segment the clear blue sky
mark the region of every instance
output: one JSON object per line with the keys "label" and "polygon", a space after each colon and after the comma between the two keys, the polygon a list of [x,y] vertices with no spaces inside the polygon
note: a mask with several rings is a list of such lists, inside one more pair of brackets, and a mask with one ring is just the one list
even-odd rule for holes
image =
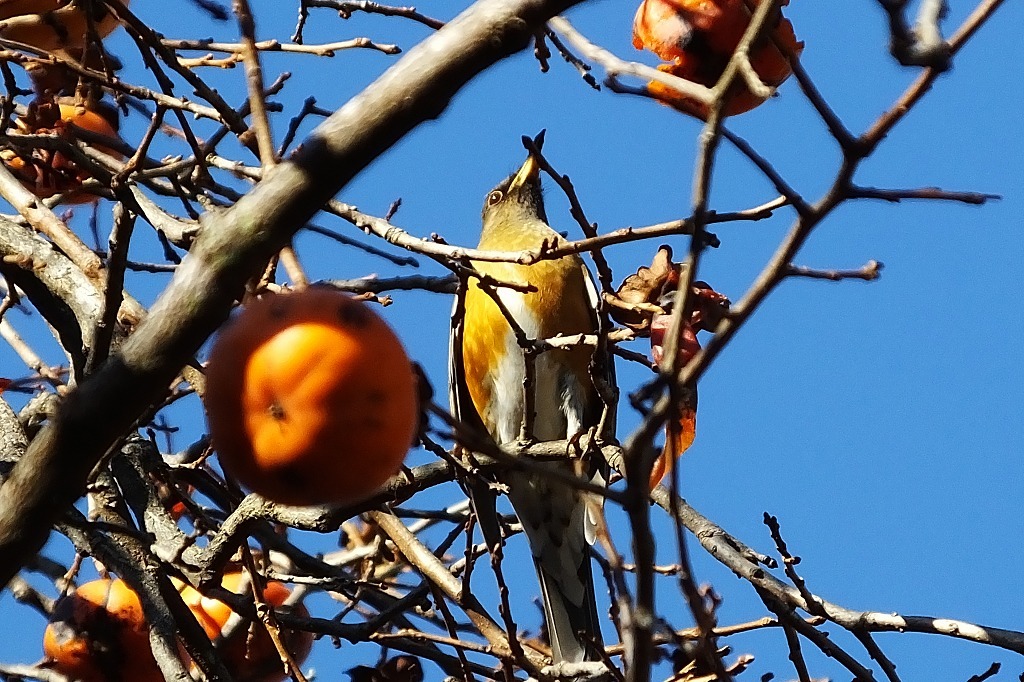
{"label": "clear blue sky", "polygon": [[[855,268],[874,258],[886,265],[877,283],[788,281],[768,300],[701,381],[697,439],[681,466],[685,499],[731,533],[762,552],[773,550],[761,513],[776,514],[811,590],[848,608],[957,618],[1010,629],[1024,629],[1020,608],[1022,437],[1020,414],[1024,385],[1018,342],[1024,333],[1019,266],[1024,260],[1024,146],[1020,134],[1023,5],[1010,1],[976,36],[916,110],[898,126],[856,178],[862,184],[884,187],[936,187],[997,193],[1004,199],[981,207],[935,202],[861,202],[840,208],[814,235],[796,262],[819,268]],[[483,195],[523,159],[519,136],[547,128],[546,157],[571,177],[589,217],[604,231],[687,216],[698,122],[647,100],[592,91],[555,56],[546,75],[526,53],[497,65],[463,90],[440,120],[422,126],[344,189],[339,198],[378,216],[399,196],[403,200],[394,222],[422,237],[436,231],[451,243],[475,245]],[[794,1],[786,11],[806,46],[802,62],[834,109],[854,132],[861,132],[896,98],[917,72],[897,66],[887,52],[886,20],[876,3]],[[839,152],[792,81],[768,104],[727,124],[754,144],[809,199],[818,198],[835,173]],[[348,51],[332,59],[269,54],[263,65],[268,82],[285,69],[294,75],[280,98],[287,110],[272,121],[278,138],[309,93],[328,110],[340,106],[397,58],[370,51]],[[1006,680],[1024,672],[1024,661],[1010,652],[933,636],[889,634],[876,637],[905,680],[964,680],[1001,660]],[[708,253],[699,277],[738,300],[791,224],[792,214],[782,211],[769,221],[715,226],[723,246]],[[449,300],[436,294],[401,294],[384,314],[443,393]],[[346,23],[328,10],[312,10],[306,32],[308,44],[364,36],[410,48],[430,31],[408,21],[357,15]],[[297,241],[301,258],[315,279],[413,273],[307,233]],[[630,46],[630,26],[636,3],[605,0],[582,5],[568,15],[583,33],[624,58],[651,60]],[[712,209],[745,209],[776,196],[757,170],[724,143],[714,178]],[[736,579],[693,544],[697,577],[725,598],[719,614],[722,625],[758,618],[767,613],[748,585]],[[235,24],[215,24],[182,1],[169,13],[163,3],[135,2],[134,9],[168,37],[236,39]],[[740,679],[795,678],[781,633],[772,631],[727,639],[735,654],[753,653],[757,661]],[[0,661],[26,663],[40,656],[41,619],[1,595],[0,621],[24,623],[0,648]],[[287,41],[295,24],[295,2],[255,1],[259,37]],[[368,647],[335,649],[321,641],[309,662],[325,681],[375,655]],[[657,241],[607,250],[617,281],[650,260]],[[205,428],[196,402],[170,415],[182,428],[175,445],[181,447]],[[244,97],[244,71],[204,72],[233,103]],[[679,628],[691,624],[670,580],[659,582],[666,616]],[[122,32],[109,43],[128,65],[124,78],[151,84]],[[547,194],[551,224],[579,236],[561,194],[552,187]],[[512,549],[520,595],[533,594],[534,579],[523,546]],[[813,676],[846,679],[849,674],[804,645]],[[134,278],[131,290],[149,303],[167,280],[158,274]],[[662,562],[675,562],[670,527],[655,509]],[[140,223],[132,257],[153,259],[155,239]],[[9,318],[61,362],[52,345],[19,313]],[[525,598],[516,608],[520,625],[535,628],[538,613]],[[135,113],[123,125],[124,138],[137,142],[146,122]],[[0,350],[4,377],[26,374],[16,357]],[[448,20],[454,4],[423,2],[419,10]],[[953,0],[949,28],[959,25],[974,3]],[[620,366],[624,393],[646,378],[642,372]],[[854,639],[838,632],[834,638],[866,660]],[[639,420],[626,410],[619,433],[626,434]],[[177,142],[160,140],[162,153],[183,153]],[[305,540],[328,551],[335,537]],[[109,205],[100,205],[103,235],[109,225]],[[443,273],[421,258],[420,273]],[[79,209],[75,224],[84,230],[87,211]],[[347,230],[331,218],[316,221]],[[671,242],[681,254],[686,241]]]}

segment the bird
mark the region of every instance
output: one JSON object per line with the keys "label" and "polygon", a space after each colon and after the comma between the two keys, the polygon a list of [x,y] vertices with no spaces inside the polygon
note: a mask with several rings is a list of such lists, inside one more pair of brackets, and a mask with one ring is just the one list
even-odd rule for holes
{"label": "bird", "polygon": [[[595,334],[600,330],[596,287],[582,258],[574,254],[525,265],[520,263],[472,261],[473,269],[497,283],[483,286],[473,277],[460,290],[453,313],[450,353],[450,390],[453,413],[462,423],[482,427],[499,446],[515,442],[520,438],[526,406],[524,387],[527,365],[515,331],[504,315],[509,313],[519,330],[532,340],[560,335]],[[499,476],[527,537],[538,575],[553,662],[600,661],[599,650],[603,647],[588,546],[593,542],[593,523],[584,492],[537,471],[505,471]],[[568,350],[552,350],[534,355],[532,438],[541,441],[573,439],[601,422],[603,404],[590,372],[594,371],[594,347],[581,346]],[[485,250],[519,251],[564,244],[566,239],[548,225],[543,202],[539,159],[532,150],[521,167],[487,194],[482,213],[482,228],[478,248]],[[486,541],[493,548],[499,540],[496,520],[490,532],[480,504],[494,504],[487,485],[470,491]],[[540,462],[541,467],[574,473],[573,461]],[[610,357],[604,364],[609,382],[614,377]],[[532,145],[539,151],[543,132]],[[500,284],[529,285],[513,289]],[[592,480],[604,480],[595,471]]]}

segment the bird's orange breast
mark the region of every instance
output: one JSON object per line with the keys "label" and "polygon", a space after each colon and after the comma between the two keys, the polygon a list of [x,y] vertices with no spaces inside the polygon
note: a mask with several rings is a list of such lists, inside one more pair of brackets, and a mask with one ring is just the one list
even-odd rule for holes
{"label": "bird's orange breast", "polygon": [[[474,279],[467,288],[462,353],[466,382],[473,404],[489,432],[501,443],[514,438],[523,413],[525,362],[511,327],[492,296]],[[501,287],[493,288],[507,310],[530,339],[550,338],[559,335],[591,334],[595,332],[594,313],[590,307],[583,263],[576,255],[529,266],[506,263],[474,263],[477,269],[499,281],[533,285],[537,291],[524,293]],[[595,395],[587,372],[592,349],[582,347],[571,350],[551,350],[537,357],[535,368],[535,435],[542,439],[565,438],[569,411],[581,414]]]}

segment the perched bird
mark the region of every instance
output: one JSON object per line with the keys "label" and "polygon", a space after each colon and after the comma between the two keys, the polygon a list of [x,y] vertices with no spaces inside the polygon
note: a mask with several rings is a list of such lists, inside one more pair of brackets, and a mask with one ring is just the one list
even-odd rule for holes
{"label": "perched bird", "polygon": [[[502,306],[529,340],[544,339],[559,335],[594,334],[599,328],[596,290],[583,260],[576,254],[527,266],[515,263],[473,262],[473,268],[499,282],[486,290],[472,277],[455,305],[450,353],[450,389],[453,412],[462,422],[484,428],[498,445],[517,441],[524,423],[526,360]],[[539,578],[553,659],[557,662],[596,660],[601,641],[588,544],[593,538],[585,498],[579,491],[540,472],[512,471],[500,475],[528,539]],[[581,346],[571,350],[552,350],[536,355],[532,395],[534,414],[530,436],[541,441],[570,439],[599,424],[603,407],[591,375],[594,348]],[[532,152],[520,169],[487,194],[479,249],[516,251],[563,243],[564,239],[546,223],[538,163]],[[544,461],[543,467],[574,473],[572,461]],[[480,505],[493,502],[493,494],[471,493],[481,518]],[[501,286],[501,282],[532,285],[535,290],[526,293]],[[501,538],[488,537],[487,520],[480,518],[486,541],[493,549]],[[496,522],[490,535],[498,533]]]}

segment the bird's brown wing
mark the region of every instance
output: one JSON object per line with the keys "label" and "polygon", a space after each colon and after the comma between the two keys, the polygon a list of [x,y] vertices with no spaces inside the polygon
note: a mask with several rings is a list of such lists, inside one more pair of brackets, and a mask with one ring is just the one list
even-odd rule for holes
{"label": "bird's brown wing", "polygon": [[[591,365],[592,379],[603,384],[598,390],[610,392],[608,411],[601,438],[606,441],[614,441],[617,418],[617,402],[618,395],[614,362],[614,356],[608,343],[599,343],[593,356]],[[601,297],[590,271],[584,263],[582,267],[587,295],[594,319],[594,327],[601,338],[606,338],[605,336],[610,329],[611,322],[607,315],[601,315]],[[600,421],[605,405],[599,396],[588,408],[587,423],[597,425]]]}

